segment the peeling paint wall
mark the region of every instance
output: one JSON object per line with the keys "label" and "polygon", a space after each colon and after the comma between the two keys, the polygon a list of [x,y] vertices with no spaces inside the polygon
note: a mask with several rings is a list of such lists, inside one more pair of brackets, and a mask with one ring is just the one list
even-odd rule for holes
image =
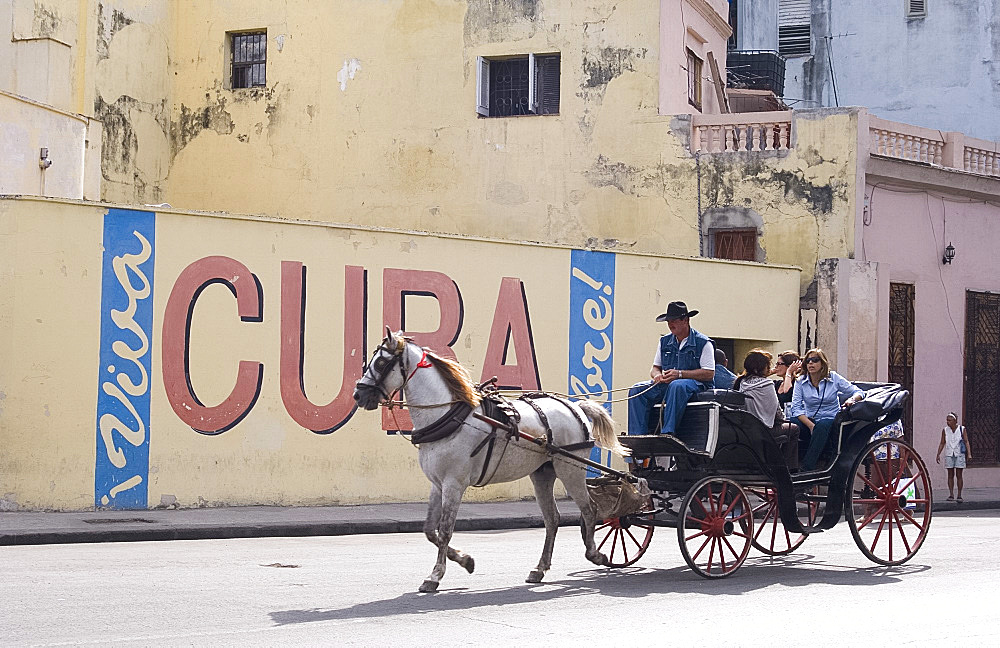
{"label": "peeling paint wall", "polygon": [[[697,256],[700,239],[697,187],[700,173],[702,209],[735,207],[754,210],[763,219],[761,247],[768,260],[803,266],[804,293],[817,258],[851,256],[855,182],[849,169],[856,164],[856,117],[845,111],[796,113],[796,147],[786,154],[734,154],[703,156],[697,165],[688,148],[689,120],[661,114],[665,96],[687,103],[687,79],[664,74],[663,65],[678,67],[681,47],[663,51],[663,39],[677,30],[715,50],[724,67],[724,46],[718,24],[726,5],[718,0],[683,0],[683,17],[664,21],[669,3],[574,2],[570,0],[386,0],[378,3],[343,0],[310,7],[256,0],[241,3],[238,13],[226,1],[185,4],[131,0],[46,0],[46,15],[73,16],[66,24],[86,46],[86,56],[76,58],[76,100],[103,122],[102,198],[108,201],[263,214],[292,218]],[[560,114],[511,118],[482,118],[476,112],[477,57],[505,56],[560,53]],[[263,29],[267,32],[266,85],[249,89],[231,89],[229,33]],[[38,29],[49,29],[55,19],[38,17]],[[812,251],[801,240],[818,241]],[[705,86],[706,102],[715,94]]]}
{"label": "peeling paint wall", "polygon": [[104,0],[96,3],[93,82],[94,87],[93,112],[104,124],[104,144],[102,154],[103,200],[135,204],[158,203],[163,201],[166,178],[169,172],[169,146],[171,134],[171,77],[173,73],[169,51],[173,32],[167,3],[149,3],[138,0]]}
{"label": "peeling paint wall", "polygon": [[[213,3],[178,14],[178,33],[208,33],[210,38],[180,40],[171,58],[179,65],[173,84],[171,167],[164,199],[176,206],[265,213],[288,217],[583,245],[598,245],[663,253],[698,254],[697,168],[687,147],[688,121],[659,114],[661,87],[661,8],[655,3],[540,1],[424,1],[367,3],[357,21],[381,27],[380,38],[372,38],[337,19],[336,3],[312,16],[262,2],[247,3],[238,20]],[[731,205],[753,209],[765,219],[763,244],[769,260],[801,264],[809,276],[817,258],[851,255],[856,119],[849,111],[798,115],[796,149],[785,156],[735,155],[702,158],[703,208]],[[561,54],[561,97],[559,115],[482,119],[475,112],[476,58],[556,52]],[[266,27],[268,40],[267,87],[248,90],[227,89],[225,32]],[[686,80],[672,90],[686,102]],[[802,249],[802,238],[818,242],[813,250]]]}

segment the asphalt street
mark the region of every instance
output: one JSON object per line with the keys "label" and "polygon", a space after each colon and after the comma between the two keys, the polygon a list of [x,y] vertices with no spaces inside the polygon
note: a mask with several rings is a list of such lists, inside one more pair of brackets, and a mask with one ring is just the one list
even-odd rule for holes
{"label": "asphalt street", "polygon": [[65,645],[164,646],[385,645],[418,646],[492,645],[601,646],[651,645],[748,646],[854,645],[911,646],[954,644],[966,646],[1000,646],[995,583],[1000,575],[1000,511],[936,514],[927,542],[911,563],[893,569],[871,565],[854,545],[846,525],[808,539],[795,555],[773,560],[754,553],[741,570],[725,580],[707,581],[693,574],[682,561],[673,529],[657,529],[650,551],[635,566],[617,571],[596,568],[585,560],[577,530],[561,528],[551,571],[541,586],[522,582],[540,553],[543,531],[536,529],[460,533],[453,544],[475,556],[478,568],[471,576],[451,563],[439,593],[425,596],[414,591],[432,567],[435,549],[419,534],[399,534],[24,546],[0,547],[6,576],[0,584],[0,645]]}

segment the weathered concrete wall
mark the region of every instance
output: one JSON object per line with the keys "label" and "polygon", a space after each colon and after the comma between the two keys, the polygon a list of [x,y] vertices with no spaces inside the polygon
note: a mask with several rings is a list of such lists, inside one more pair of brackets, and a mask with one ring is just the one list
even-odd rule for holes
{"label": "weathered concrete wall", "polygon": [[[479,379],[501,374],[509,385],[566,392],[627,385],[647,374],[651,352],[666,327],[653,321],[670,300],[682,299],[701,310],[697,327],[708,334],[778,350],[794,344],[798,269],[627,253],[595,253],[550,246],[292,222],[272,218],[126,210],[93,204],[34,199],[0,199],[0,428],[0,507],[78,509],[100,505],[123,508],[161,505],[281,504],[285,505],[422,500],[428,489],[409,442],[381,431],[396,419],[354,410],[350,394],[364,358],[382,335],[383,326],[400,326],[442,353],[453,353]],[[474,499],[529,497],[531,485],[521,482],[473,492]],[[612,415],[623,424],[625,408],[615,403]],[[504,361],[508,324],[513,333]]]}
{"label": "weathered concrete wall", "polygon": [[[0,194],[40,195],[81,199],[100,199],[100,150],[102,135],[101,123],[86,117],[65,112],[0,91]],[[41,164],[41,148],[48,149],[47,161],[51,163],[46,167]]]}
{"label": "weathered concrete wall", "polygon": [[93,89],[93,112],[104,124],[104,139],[102,156],[103,200],[135,204],[162,203],[168,173],[171,131],[171,79],[179,70],[171,65],[170,42],[175,37],[195,38],[203,30],[175,31],[170,12],[188,12],[188,5],[137,0],[103,0],[92,5],[93,40],[88,55],[90,85]]}
{"label": "weathered concrete wall", "polygon": [[737,6],[737,50],[777,50],[778,40],[778,0],[740,0]]}
{"label": "weathered concrete wall", "polygon": [[977,138],[1000,140],[1000,122],[995,116],[1000,110],[1000,6],[996,0],[956,0],[927,3],[927,17],[907,20],[904,12],[905,2],[873,2],[861,0],[813,0],[813,56],[790,58],[786,70],[786,96],[805,100],[796,107],[834,106],[833,81],[835,77],[840,105],[863,105],[879,117],[946,131],[961,131]]}

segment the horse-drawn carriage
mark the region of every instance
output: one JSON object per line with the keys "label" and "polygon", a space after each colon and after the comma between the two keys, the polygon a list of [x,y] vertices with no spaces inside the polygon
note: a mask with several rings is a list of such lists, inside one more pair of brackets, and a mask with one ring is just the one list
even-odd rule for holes
{"label": "horse-drawn carriage", "polygon": [[[601,566],[620,567],[635,563],[647,549],[656,527],[676,527],[683,558],[696,573],[712,579],[734,573],[745,561],[752,546],[770,555],[790,554],[811,534],[829,529],[846,517],[857,545],[868,558],[883,565],[899,565],[912,557],[923,543],[930,525],[932,497],[925,464],[910,444],[900,439],[873,440],[874,433],[899,419],[908,393],[897,385],[858,385],[868,390],[866,398],[837,415],[828,451],[816,471],[793,473],[783,459],[781,428],[768,429],[743,407],[741,392],[706,391],[690,403],[675,435],[616,436],[608,411],[592,400],[573,401],[557,394],[524,394],[515,399],[474,385],[458,363],[438,356],[389,330],[355,388],[354,398],[364,409],[399,405],[393,394],[403,393],[416,429],[410,436],[431,489],[425,536],[438,547],[438,562],[419,590],[436,591],[449,559],[472,573],[474,559],[450,545],[460,500],[469,487],[530,477],[547,529],[541,558],[527,582],[540,582],[550,565],[559,516],[552,488],[557,477],[581,510],[581,528],[587,559]],[[587,488],[586,467],[613,477],[612,489],[638,494],[633,484],[648,485],[650,496],[633,497],[634,506],[601,516]],[[624,454],[631,450],[632,472],[622,472],[587,459],[594,444]]]}
{"label": "horse-drawn carriage", "polygon": [[893,384],[858,383],[867,392],[864,400],[842,411],[835,420],[830,441],[817,470],[806,472],[789,471],[781,445],[789,440],[780,421],[770,430],[743,407],[743,393],[723,390],[703,391],[688,407],[675,435],[621,436],[621,442],[632,450],[633,474],[646,480],[652,493],[652,502],[644,510],[603,521],[598,530],[598,547],[607,552],[612,567],[634,564],[648,548],[656,527],[675,527],[682,554],[689,567],[707,578],[724,577],[738,570],[753,547],[769,555],[785,555],[797,549],[810,534],[830,529],[845,517],[857,545],[870,560],[883,565],[901,565],[916,553],[926,537],[932,514],[932,494],[925,464],[910,444],[901,439],[873,439],[879,430],[900,418],[908,392]]}

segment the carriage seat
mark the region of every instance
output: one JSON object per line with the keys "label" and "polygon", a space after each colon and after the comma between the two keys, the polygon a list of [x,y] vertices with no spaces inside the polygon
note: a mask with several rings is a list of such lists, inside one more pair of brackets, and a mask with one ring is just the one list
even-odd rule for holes
{"label": "carriage seat", "polygon": [[690,402],[716,402],[726,407],[744,410],[746,410],[746,394],[737,390],[723,389],[710,389],[699,392],[693,396]]}

